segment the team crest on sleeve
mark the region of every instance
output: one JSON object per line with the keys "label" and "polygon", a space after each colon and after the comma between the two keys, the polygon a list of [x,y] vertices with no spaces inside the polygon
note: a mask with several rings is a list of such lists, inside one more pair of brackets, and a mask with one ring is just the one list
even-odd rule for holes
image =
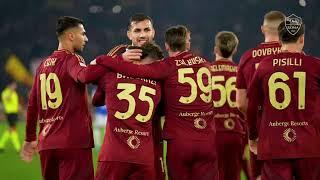
{"label": "team crest on sleeve", "polygon": [[295,15],[296,14],[291,14],[290,16],[286,17],[285,22],[285,26],[288,32],[292,35],[294,35],[298,33],[302,25],[302,18]]}

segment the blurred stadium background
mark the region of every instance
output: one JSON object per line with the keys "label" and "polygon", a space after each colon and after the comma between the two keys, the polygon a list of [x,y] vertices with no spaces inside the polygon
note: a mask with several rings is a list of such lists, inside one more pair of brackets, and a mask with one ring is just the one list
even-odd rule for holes
{"label": "blurred stadium background", "polygon": [[[190,28],[192,35],[192,49],[208,58],[213,59],[212,52],[214,37],[218,31],[227,30],[235,32],[239,38],[240,42],[235,60],[238,61],[242,53],[249,48],[254,46],[259,42],[263,41],[263,37],[260,31],[260,27],[263,15],[270,10],[279,10],[288,15],[293,13],[303,18],[306,25],[306,39],[305,52],[320,57],[319,47],[320,39],[320,16],[316,15],[320,8],[320,0],[239,0],[160,0],[61,0],[0,0],[0,61],[1,65],[0,72],[0,90],[2,91],[10,79],[14,78],[20,81],[18,91],[21,98],[21,103],[25,105],[32,80],[32,75],[40,59],[49,54],[58,47],[55,32],[55,23],[58,16],[69,15],[78,17],[84,20],[89,41],[82,55],[88,63],[98,55],[104,53],[119,43],[127,43],[126,30],[129,17],[135,13],[145,13],[153,18],[156,31],[156,42],[163,47],[163,33],[170,25],[183,24]],[[6,180],[35,179],[40,179],[39,159],[34,160],[31,165],[22,163],[10,144],[4,153],[0,153],[0,179]],[[22,112],[19,128],[21,139],[23,139],[24,117]],[[6,121],[0,119],[0,136],[6,125]]]}

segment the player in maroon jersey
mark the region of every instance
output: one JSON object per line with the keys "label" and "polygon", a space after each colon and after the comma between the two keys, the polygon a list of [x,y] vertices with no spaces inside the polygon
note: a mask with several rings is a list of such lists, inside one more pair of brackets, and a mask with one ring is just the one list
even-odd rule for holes
{"label": "player in maroon jersey", "polygon": [[[103,145],[99,154],[99,160],[97,169],[96,180],[102,180],[106,179],[115,180],[129,179],[136,180],[156,180],[154,153],[153,134],[152,130],[153,118],[156,108],[160,101],[161,95],[160,83],[154,80],[142,78],[135,78],[111,71],[107,71],[98,81],[98,88],[102,89],[95,94],[92,102],[96,105],[100,105],[105,103],[108,107],[108,121]],[[162,52],[158,46],[152,43],[145,43],[141,48],[143,51],[142,61],[138,64],[148,64],[155,60],[163,58]],[[92,69],[94,76],[97,69],[107,70],[103,66],[95,65],[96,67]]]}
{"label": "player in maroon jersey", "polygon": [[[124,61],[119,58],[113,61],[108,61],[102,58],[97,59],[97,63],[117,71],[135,77],[143,77],[155,79],[160,79],[164,81],[164,91],[165,121],[163,133],[164,139],[168,139],[168,153],[167,158],[169,173],[169,178],[174,180],[177,179],[181,180],[190,179],[218,179],[217,162],[215,140],[215,130],[213,118],[213,110],[210,66],[206,59],[195,55],[190,52],[190,33],[185,26],[173,26],[166,31],[165,38],[165,45],[170,57],[162,61],[155,62],[149,65],[138,65]],[[128,52],[135,59],[141,52],[132,50],[123,54],[123,57],[128,57]]]}
{"label": "player in maroon jersey", "polygon": [[[131,16],[128,24],[127,35],[128,38],[131,42],[132,47],[133,46],[137,46],[141,47],[144,43],[148,42],[152,42],[154,40],[155,32],[153,25],[153,22],[152,18],[146,15],[142,14],[136,14],[132,16]],[[165,176],[164,173],[163,167],[162,152],[163,147],[161,137],[161,127],[159,119],[160,119],[160,115],[158,109],[156,112],[157,114],[154,118],[156,119],[152,121],[153,123],[154,140],[155,146],[158,148],[155,148],[155,155],[157,158],[155,159],[157,168],[157,176],[158,180],[163,180]],[[125,52],[126,50],[130,45],[124,44],[120,44],[109,51],[107,55],[110,56],[119,55]]]}
{"label": "player in maroon jersey", "polygon": [[[304,25],[301,18],[291,14],[285,21],[280,24],[278,29],[280,40],[282,44],[281,53],[266,58],[262,60],[253,78],[252,83],[248,91],[249,102],[247,115],[249,127],[249,139],[253,141],[258,141],[258,146],[257,151],[259,159],[265,160],[263,165],[262,174],[262,179],[272,180],[283,179],[290,179],[315,180],[320,178],[320,118],[317,112],[320,104],[320,60],[311,56],[305,55],[302,51],[304,44]],[[262,114],[259,132],[257,128],[257,113],[259,105],[262,105]]]}
{"label": "player in maroon jersey", "polygon": [[[285,19],[285,15],[278,11],[269,11],[264,17],[263,25],[261,26],[261,30],[265,38],[264,42],[259,44],[258,46],[247,51],[241,57],[237,74],[236,89],[237,87],[236,99],[239,110],[246,114],[247,104],[248,100],[247,99],[247,90],[250,86],[250,83],[253,76],[256,68],[258,67],[259,63],[264,57],[276,54],[280,52],[280,48],[279,37],[277,32],[277,28],[281,22]],[[255,179],[261,174],[261,170],[262,162],[256,162],[256,156],[251,153],[250,155],[251,157],[250,159],[251,169],[250,173],[251,179]]]}
{"label": "player in maroon jersey", "polygon": [[[91,147],[93,147],[93,143],[91,117],[87,104],[87,97],[86,86],[79,82],[79,72],[85,68],[85,62],[77,53],[82,51],[88,39],[86,35],[82,20],[72,17],[65,16],[59,18],[57,22],[56,31],[59,42],[58,50],[54,52],[41,63],[37,69],[33,86],[30,93],[28,105],[26,131],[26,136],[21,155],[25,161],[31,161],[34,153],[39,150],[43,178],[47,180],[53,179],[88,180],[92,180],[94,176]],[[37,123],[39,123],[39,133],[37,138],[36,131]]]}
{"label": "player in maroon jersey", "polygon": [[213,92],[212,95],[214,106],[214,116],[217,133],[217,149],[219,173],[219,179],[232,180],[240,180],[240,175],[243,153],[243,143],[245,132],[243,114],[236,108],[236,90],[235,86],[236,82],[237,64],[234,63],[232,59],[237,49],[238,43],[239,42],[237,37],[233,32],[223,31],[217,34],[215,38],[215,43],[214,52],[216,57],[211,66],[212,78],[212,88]]}

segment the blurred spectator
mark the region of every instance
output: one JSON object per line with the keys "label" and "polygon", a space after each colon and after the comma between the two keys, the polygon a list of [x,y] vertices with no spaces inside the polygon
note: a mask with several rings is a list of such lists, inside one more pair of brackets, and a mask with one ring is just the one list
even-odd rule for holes
{"label": "blurred spectator", "polygon": [[5,130],[0,139],[0,151],[3,151],[8,140],[12,140],[11,141],[16,151],[19,152],[21,148],[21,146],[18,135],[18,131],[16,129],[16,124],[18,119],[19,105],[19,100],[18,95],[16,91],[17,87],[17,82],[13,81],[2,91],[1,96],[1,98],[6,118],[8,122],[9,126],[10,127],[6,130]]}

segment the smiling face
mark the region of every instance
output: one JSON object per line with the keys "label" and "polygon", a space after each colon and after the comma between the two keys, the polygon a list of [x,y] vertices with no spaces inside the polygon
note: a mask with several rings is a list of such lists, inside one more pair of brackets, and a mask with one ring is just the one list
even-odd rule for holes
{"label": "smiling face", "polygon": [[127,33],[128,38],[132,41],[132,45],[138,46],[141,47],[144,43],[152,41],[154,39],[155,31],[152,24],[150,20],[146,19],[147,20],[139,21],[140,22],[135,21],[130,24],[130,27]]}

